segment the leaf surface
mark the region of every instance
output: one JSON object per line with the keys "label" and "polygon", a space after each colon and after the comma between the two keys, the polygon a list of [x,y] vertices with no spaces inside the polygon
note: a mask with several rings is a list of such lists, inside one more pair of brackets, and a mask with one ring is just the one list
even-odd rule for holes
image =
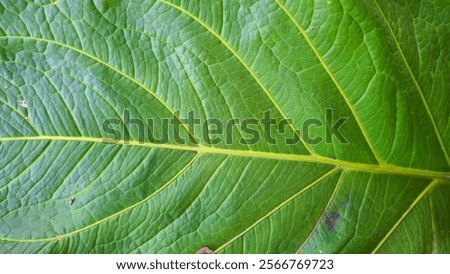
{"label": "leaf surface", "polygon": [[[325,0],[305,1],[284,0],[198,1],[157,0],[135,1],[101,0],[88,1],[0,0],[0,253],[193,253],[205,246],[218,253],[450,253],[450,78],[450,1]],[[213,144],[205,140],[203,126],[215,119],[225,125],[231,120],[261,119],[268,111],[273,119],[288,121],[282,131],[272,132],[273,142],[264,137],[268,130],[260,123],[252,128],[261,137],[258,142],[242,141],[249,134],[237,125],[231,126],[230,141]],[[327,140],[325,127],[305,126],[312,118],[329,124],[328,109],[333,111],[332,125],[340,116],[346,119],[340,129],[345,142],[335,136]],[[152,133],[158,137],[168,132],[166,142],[143,139],[136,120],[156,122]],[[163,120],[184,121],[193,112],[201,124],[193,127],[182,124],[178,133],[166,130]],[[114,143],[103,124],[107,119],[116,119],[124,139]],[[311,144],[309,136],[322,137],[322,142]],[[300,138],[296,144],[285,144],[292,136]],[[190,141],[185,145],[177,141],[178,136]],[[146,134],[150,127],[144,124]]]}

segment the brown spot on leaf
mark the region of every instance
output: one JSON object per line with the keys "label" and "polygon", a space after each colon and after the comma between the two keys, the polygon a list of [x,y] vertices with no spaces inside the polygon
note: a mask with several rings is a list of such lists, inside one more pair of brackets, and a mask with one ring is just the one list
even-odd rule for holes
{"label": "brown spot on leaf", "polygon": [[341,216],[340,215],[337,211],[332,211],[330,215],[326,217],[326,221],[327,229],[330,231],[336,231],[336,225]]}
{"label": "brown spot on leaf", "polygon": [[197,254],[213,254],[213,251],[207,247],[203,247],[199,249],[196,253]]}

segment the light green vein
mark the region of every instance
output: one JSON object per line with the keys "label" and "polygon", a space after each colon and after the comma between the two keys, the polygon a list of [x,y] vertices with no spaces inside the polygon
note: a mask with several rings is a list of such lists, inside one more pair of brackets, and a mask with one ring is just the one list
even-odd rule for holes
{"label": "light green vein", "polygon": [[51,6],[56,5],[58,4],[59,0],[54,0],[49,3],[45,4],[41,4],[35,3],[32,1],[26,0],[28,1],[24,1],[30,4],[35,5],[41,7],[47,7]]}
{"label": "light green vein", "polygon": [[35,37],[27,36],[0,36],[0,39],[16,39],[38,41],[53,44],[63,47],[78,53],[87,57],[99,63],[117,73],[137,85],[152,96],[170,112],[172,116],[176,118],[185,129],[192,138],[192,140],[196,140],[194,135],[185,124],[180,119],[172,108],[154,92],[132,77],[121,71],[110,64],[89,53],[75,47],[65,44],[61,42],[44,38]]}
{"label": "light green vein", "polygon": [[[49,143],[45,145],[40,153],[34,160],[29,163],[25,164],[28,165],[18,174],[14,178],[4,185],[0,187],[0,191],[1,191],[11,185],[18,181],[20,177],[28,171],[33,168],[33,166],[39,163],[40,159],[46,156],[46,151],[50,144],[50,141]],[[3,169],[6,170],[6,168]]]}
{"label": "light green vein", "polygon": [[394,41],[403,62],[414,84],[414,85],[418,92],[425,108],[428,116],[430,120],[435,133],[448,164],[450,167],[450,158],[444,144],[436,123],[427,102],[425,98],[422,90],[416,78],[413,73],[411,68],[406,58],[398,40],[385,15],[376,0],[374,0],[375,5],[379,11],[383,18],[385,22]]}
{"label": "light green vein", "polygon": [[311,155],[316,155],[316,153],[308,146],[294,126],[290,121],[287,116],[284,112],[282,108],[259,78],[249,65],[248,65],[238,53],[225,39],[209,26],[199,18],[185,9],[172,3],[168,2],[164,0],[159,0],[160,2],[172,7],[185,14],[194,20],[209,32],[213,35],[234,55],[244,67],[251,75],[262,89],[266,95],[282,116],[288,123],[289,127],[293,130],[294,134],[298,137],[301,142]]}
{"label": "light green vein", "polygon": [[52,141],[75,142],[89,142],[113,145],[136,146],[160,149],[166,149],[196,152],[200,154],[212,154],[233,156],[238,157],[257,158],[279,160],[303,162],[309,162],[321,164],[332,165],[345,170],[350,170],[373,173],[390,174],[394,174],[408,176],[412,176],[441,179],[445,181],[450,180],[450,174],[445,172],[419,169],[389,165],[378,165],[361,163],[349,162],[336,159],[328,158],[318,155],[309,155],[289,154],[257,151],[245,150],[237,150],[225,148],[221,148],[209,147],[201,145],[195,146],[190,146],[174,144],[157,144],[148,142],[136,141],[115,141],[103,138],[89,137],[55,136],[30,136],[28,137],[0,137],[0,142],[33,141]]}
{"label": "light green vein", "polygon": [[14,108],[8,103],[7,102],[0,99],[0,103],[2,103],[9,108],[15,113],[19,115],[23,121],[25,121],[34,133],[38,134],[38,132],[36,128],[30,123],[29,118],[25,116],[16,109]]}
{"label": "light green vein", "polygon": [[393,226],[388,232],[385,236],[375,248],[372,252],[372,254],[376,254],[379,250],[386,242],[393,233],[415,207],[422,199],[438,182],[438,180],[433,180],[419,195],[408,208],[402,215],[400,218]]}
{"label": "light green vein", "polygon": [[332,170],[323,175],[319,178],[308,185],[301,190],[290,197],[281,203],[259,219],[243,231],[221,246],[214,250],[214,253],[219,253],[232,243],[250,231],[259,224],[268,218],[283,207],[317,184],[325,179],[337,171],[338,169],[337,170],[336,168]]}
{"label": "light green vein", "polygon": [[150,195],[144,199],[138,202],[111,215],[96,222],[73,231],[65,234],[60,235],[56,235],[55,237],[36,239],[20,239],[0,238],[0,241],[17,242],[38,242],[56,240],[60,241],[64,238],[81,232],[98,225],[118,216],[135,208],[151,199],[166,188],[173,182],[191,166],[197,159],[200,155],[195,155],[182,169],[163,185],[158,189]]}
{"label": "light green vein", "polygon": [[334,198],[335,197],[340,185],[341,185],[343,178],[345,174],[344,170],[340,175],[332,194],[331,194],[330,198],[321,215],[318,219],[316,223],[310,233],[303,242],[300,246],[295,253],[299,253],[308,242],[314,234],[322,221]]}
{"label": "light green vein", "polygon": [[432,199],[429,199],[430,214],[431,224],[432,241],[431,244],[431,253],[436,253],[437,241],[436,237],[437,237],[436,233],[438,233],[434,216],[433,216],[434,214],[433,213],[435,212]]}
{"label": "light green vein", "polygon": [[313,43],[311,39],[304,29],[298,23],[290,12],[283,4],[278,1],[280,0],[274,0],[286,14],[300,32],[312,50],[322,66],[324,68],[342,96],[353,115],[364,137],[374,156],[381,165],[385,165],[377,153],[370,140],[363,124],[359,118],[356,110],[353,105],[352,105],[343,88],[337,80],[336,77],[327,64]]}

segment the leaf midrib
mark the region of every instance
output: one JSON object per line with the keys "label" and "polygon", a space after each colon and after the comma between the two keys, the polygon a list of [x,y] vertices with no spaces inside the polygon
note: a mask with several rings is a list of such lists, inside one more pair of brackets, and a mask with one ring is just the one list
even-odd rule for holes
{"label": "leaf midrib", "polygon": [[351,162],[329,158],[318,155],[310,155],[290,154],[271,152],[244,150],[239,150],[213,147],[202,145],[191,146],[175,144],[161,144],[131,140],[127,141],[122,140],[118,141],[95,137],[61,136],[52,136],[43,135],[39,136],[0,137],[0,143],[4,142],[27,141],[48,141],[97,143],[107,145],[117,145],[143,147],[158,149],[165,149],[195,152],[199,154],[213,154],[239,157],[256,158],[266,159],[316,163],[335,166],[343,170],[348,170],[373,173],[389,174],[418,177],[424,177],[434,179],[439,179],[450,180],[450,172],[437,171],[398,166],[385,164],[381,165]]}

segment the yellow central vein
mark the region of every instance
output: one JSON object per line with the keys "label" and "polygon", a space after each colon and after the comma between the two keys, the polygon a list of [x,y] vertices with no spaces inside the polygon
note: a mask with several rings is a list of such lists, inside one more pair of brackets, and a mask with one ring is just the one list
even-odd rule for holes
{"label": "yellow central vein", "polygon": [[138,141],[116,141],[103,138],[89,137],[57,136],[26,136],[24,137],[0,137],[0,142],[31,141],[53,141],[76,142],[87,142],[112,145],[135,146],[159,149],[166,149],[195,152],[201,154],[210,154],[225,155],[239,157],[257,158],[288,161],[307,162],[330,165],[333,165],[345,170],[351,170],[365,172],[387,174],[395,174],[399,175],[443,179],[446,181],[450,179],[450,174],[446,172],[428,170],[388,165],[383,166],[372,164],[349,162],[336,159],[328,158],[318,155],[307,155],[291,154],[268,152],[244,150],[237,150],[225,148],[208,147],[202,145],[194,146],[190,146],[174,144],[160,144]]}
{"label": "yellow central vein", "polygon": [[245,234],[247,233],[259,224],[268,218],[283,207],[317,184],[325,179],[337,171],[337,169],[332,169],[332,170],[323,175],[319,178],[306,186],[289,198],[274,208],[251,225],[243,231],[221,246],[214,250],[214,253],[219,253],[235,241],[240,238]]}
{"label": "yellow central vein", "polygon": [[172,3],[168,2],[164,0],[159,0],[160,2],[172,7],[185,14],[194,20],[198,23],[219,40],[239,61],[244,67],[251,75],[262,89],[266,95],[283,117],[288,123],[294,133],[299,139],[311,155],[316,155],[316,153],[308,146],[294,126],[290,121],[279,104],[278,103],[253,70],[249,66],[238,53],[235,49],[233,49],[227,41],[220,35],[199,18],[193,14],[183,8]]}
{"label": "yellow central vein", "polygon": [[394,40],[396,46],[400,54],[401,58],[404,63],[409,75],[413,82],[415,87],[418,91],[420,97],[422,101],[428,115],[430,119],[434,130],[448,164],[450,167],[450,158],[444,144],[436,123],[427,102],[425,98],[422,90],[416,78],[413,73],[411,68],[406,58],[398,40],[385,15],[376,0],[374,0],[376,6],[383,18],[388,28],[390,33]]}
{"label": "yellow central vein", "polygon": [[154,92],[132,77],[121,71],[115,67],[108,63],[89,53],[75,47],[65,44],[61,42],[44,38],[35,37],[27,36],[0,36],[0,39],[15,39],[28,40],[39,41],[43,42],[57,45],[68,49],[78,53],[87,57],[99,63],[117,73],[121,75],[125,78],[134,83],[151,95],[170,112],[173,117],[178,120],[185,129],[190,136],[195,140],[196,140],[194,135],[185,124],[180,119],[176,114],[173,109]]}
{"label": "yellow central vein", "polygon": [[379,249],[383,246],[388,239],[398,227],[405,219],[409,214],[422,199],[438,182],[438,180],[433,180],[419,195],[402,215],[400,218],[393,226],[388,232],[385,236],[375,248],[372,252],[372,254],[373,254],[377,253]]}
{"label": "yellow central vein", "polygon": [[381,165],[384,164],[378,155],[369,138],[364,126],[359,118],[355,109],[346,95],[344,90],[340,84],[337,80],[336,77],[314,45],[312,41],[304,29],[298,23],[293,16],[285,6],[277,0],[274,0],[286,14],[300,32],[316,56],[323,67],[326,71],[337,88],[342,96],[353,115],[364,137],[374,156]]}

